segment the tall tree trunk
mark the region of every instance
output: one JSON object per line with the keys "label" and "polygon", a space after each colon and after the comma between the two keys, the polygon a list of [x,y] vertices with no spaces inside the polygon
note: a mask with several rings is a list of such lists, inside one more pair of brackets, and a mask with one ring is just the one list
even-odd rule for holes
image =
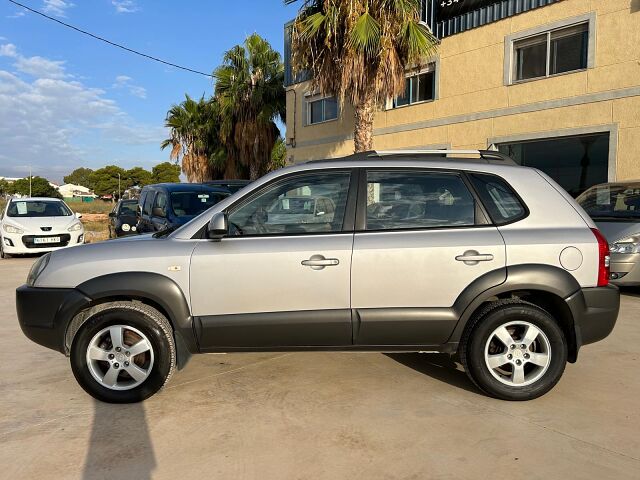
{"label": "tall tree trunk", "polygon": [[254,162],[250,162],[249,168],[250,178],[251,181],[257,180],[260,176],[259,166],[257,162],[253,161]]}
{"label": "tall tree trunk", "polygon": [[354,145],[354,149],[355,153],[369,151],[373,149],[373,131],[375,108],[374,94],[373,90],[370,90],[361,104],[354,106],[355,110]]}

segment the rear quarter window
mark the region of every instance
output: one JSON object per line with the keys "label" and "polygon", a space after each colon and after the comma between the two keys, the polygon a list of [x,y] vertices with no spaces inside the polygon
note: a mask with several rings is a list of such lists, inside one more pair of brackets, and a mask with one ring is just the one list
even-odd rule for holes
{"label": "rear quarter window", "polygon": [[497,225],[502,225],[514,222],[523,218],[527,215],[527,209],[509,184],[498,176],[487,174],[474,173],[469,176],[481,200],[488,212],[493,223]]}

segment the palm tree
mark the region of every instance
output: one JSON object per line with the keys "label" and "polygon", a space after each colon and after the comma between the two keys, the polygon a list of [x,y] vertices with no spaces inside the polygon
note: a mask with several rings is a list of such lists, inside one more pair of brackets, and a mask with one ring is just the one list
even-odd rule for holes
{"label": "palm tree", "polygon": [[324,94],[337,96],[341,106],[348,100],[355,110],[354,144],[356,152],[371,150],[373,145],[373,123],[375,110],[389,98],[403,95],[405,90],[405,73],[408,68],[418,67],[435,55],[437,40],[425,24],[420,22],[420,0],[307,0],[301,8],[293,25],[292,44],[292,65],[295,72],[308,72],[312,74],[312,87]]}
{"label": "palm tree", "polygon": [[218,106],[215,101],[202,98],[197,102],[187,94],[185,101],[178,105],[173,105],[167,114],[165,124],[170,130],[170,137],[162,142],[161,149],[171,147],[170,158],[175,161],[181,161],[183,171],[190,182],[200,182],[215,178],[219,178],[226,174],[227,166],[225,162],[226,154],[219,138]]}
{"label": "palm tree", "polygon": [[225,53],[223,64],[212,73],[216,80],[214,97],[220,107],[220,138],[226,149],[228,164],[248,168],[250,180],[255,180],[268,171],[271,160],[271,153],[280,133],[275,121],[279,118],[284,121],[285,111],[284,67],[279,53],[271,48],[269,43],[257,34],[251,34],[242,45],[237,45]]}

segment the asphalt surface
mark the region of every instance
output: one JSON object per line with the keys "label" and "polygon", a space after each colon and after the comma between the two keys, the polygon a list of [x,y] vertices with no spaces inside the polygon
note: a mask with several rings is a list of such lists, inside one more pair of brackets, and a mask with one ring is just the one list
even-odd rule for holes
{"label": "asphalt surface", "polygon": [[578,364],[568,365],[562,380],[552,392],[532,402],[510,403],[487,398],[475,389],[462,371],[445,356],[421,354],[315,353],[203,355],[193,357],[187,368],[176,374],[166,389],[142,404],[120,406],[97,403],[76,385],[66,357],[29,342],[20,331],[15,314],[14,289],[23,282],[33,259],[0,260],[0,477],[15,479],[53,478],[120,479],[170,478],[253,479],[486,479],[510,478],[543,479],[640,479],[640,295],[632,290],[624,293],[621,315],[613,334],[603,342],[583,348]]}

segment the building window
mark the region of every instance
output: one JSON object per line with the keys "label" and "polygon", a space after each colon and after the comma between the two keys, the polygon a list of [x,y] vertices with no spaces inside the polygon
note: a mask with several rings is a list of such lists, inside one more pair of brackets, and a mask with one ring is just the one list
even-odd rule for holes
{"label": "building window", "polygon": [[608,181],[610,137],[609,132],[576,136],[531,140],[518,142],[498,144],[499,151],[510,156],[521,165],[540,169],[556,181],[568,192],[575,197],[591,186]]}
{"label": "building window", "polygon": [[428,71],[406,77],[405,94],[396,98],[393,102],[393,108],[399,107],[422,102],[432,101],[435,99],[436,81],[435,69],[432,64],[429,71]]}
{"label": "building window", "polygon": [[584,70],[589,67],[590,33],[592,27],[590,19],[581,23],[549,29],[545,31],[539,31],[534,34],[511,40],[511,57],[513,62],[511,76],[512,83],[548,77],[574,71]]}
{"label": "building window", "polygon": [[306,121],[307,125],[317,124],[337,119],[338,115],[338,105],[336,97],[326,97],[324,98],[314,98],[307,100],[307,117]]}

